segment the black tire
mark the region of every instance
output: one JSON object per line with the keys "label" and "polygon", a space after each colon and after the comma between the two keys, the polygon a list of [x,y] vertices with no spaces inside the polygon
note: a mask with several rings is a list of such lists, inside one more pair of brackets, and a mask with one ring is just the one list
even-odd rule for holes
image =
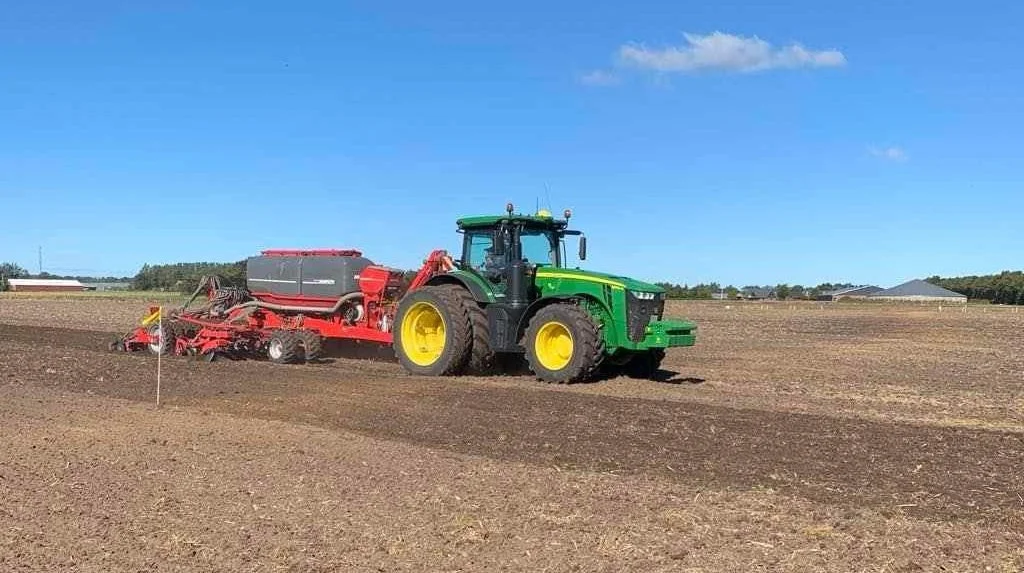
{"label": "black tire", "polygon": [[654,379],[659,370],[665,355],[665,349],[652,349],[647,351],[637,353],[627,362],[623,368],[625,375],[631,378],[644,379]]}
{"label": "black tire", "polygon": [[483,375],[495,373],[495,355],[491,348],[489,324],[486,312],[474,299],[471,293],[465,288],[459,285],[449,284],[439,286],[449,291],[461,304],[469,319],[471,328],[471,344],[470,356],[466,369],[469,373]]}
{"label": "black tire", "polygon": [[195,337],[199,329],[196,325],[184,322],[175,322],[175,337],[191,339]]}
{"label": "black tire", "polygon": [[312,330],[305,329],[298,331],[299,340],[303,350],[306,362],[316,362],[323,356],[323,348],[322,339],[319,333]]}
{"label": "black tire", "polygon": [[[525,335],[526,358],[533,373],[541,380],[554,383],[568,383],[584,381],[592,378],[599,368],[604,357],[604,341],[598,326],[589,314],[577,305],[566,303],[557,303],[542,308],[531,319]],[[564,366],[553,368],[544,364],[538,354],[538,334],[547,326],[552,324],[564,327],[571,338],[571,351]]]}
{"label": "black tire", "polygon": [[269,358],[272,362],[280,364],[293,364],[301,361],[303,357],[303,352],[299,337],[296,331],[288,330],[275,330],[271,335],[268,341],[267,352]]}
{"label": "black tire", "polygon": [[[429,376],[448,376],[461,374],[468,364],[472,348],[472,328],[469,315],[460,300],[450,289],[439,286],[427,286],[408,293],[399,302],[394,325],[394,349],[397,359],[406,371],[413,374]],[[418,341],[405,339],[404,332],[408,329],[410,335],[414,334],[416,323],[424,313],[436,312],[440,317],[444,333],[440,351],[436,357],[429,357],[430,352],[424,350],[423,355],[410,357],[408,351],[415,351]]]}
{"label": "black tire", "polygon": [[177,326],[173,321],[167,321],[162,323],[152,324],[148,330],[150,336],[159,338],[159,342],[147,345],[149,352],[155,355],[160,354],[167,356],[176,354]]}

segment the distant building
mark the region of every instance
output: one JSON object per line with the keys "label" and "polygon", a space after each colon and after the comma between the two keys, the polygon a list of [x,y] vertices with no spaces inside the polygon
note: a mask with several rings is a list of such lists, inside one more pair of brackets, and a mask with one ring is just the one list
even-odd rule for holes
{"label": "distant building", "polygon": [[89,290],[106,291],[117,291],[130,290],[131,286],[131,282],[87,282],[82,284]]}
{"label": "distant building", "polygon": [[883,290],[881,287],[866,285],[858,286],[835,290],[822,292],[817,297],[817,301],[837,301],[844,298],[851,299],[864,299]]}
{"label": "distant building", "polygon": [[47,291],[56,291],[79,292],[87,290],[87,287],[77,280],[63,279],[34,279],[12,278],[8,280],[9,289],[12,291],[32,291],[36,292]]}
{"label": "distant building", "polygon": [[772,299],[776,298],[776,294],[775,290],[771,288],[753,287],[744,287],[738,294],[738,298],[749,300],[755,300]]}
{"label": "distant building", "polygon": [[895,287],[877,292],[867,297],[872,300],[911,301],[929,301],[963,303],[967,301],[967,296],[932,284],[922,280],[912,280]]}

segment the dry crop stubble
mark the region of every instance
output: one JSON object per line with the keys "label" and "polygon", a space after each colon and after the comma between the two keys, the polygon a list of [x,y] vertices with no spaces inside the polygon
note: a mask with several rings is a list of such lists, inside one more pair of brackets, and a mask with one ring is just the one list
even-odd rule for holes
{"label": "dry crop stubble", "polygon": [[[614,379],[588,385],[546,386],[526,377],[431,379],[408,377],[392,362],[344,359],[318,366],[281,366],[258,362],[202,364],[186,360],[166,360],[165,410],[152,410],[152,357],[107,354],[91,313],[132,314],[111,332],[129,328],[141,313],[96,300],[69,314],[57,299],[0,300],[0,438],[7,445],[0,483],[0,568],[33,570],[173,568],[337,570],[544,570],[907,570],[918,568],[1020,570],[1024,509],[1021,493],[1020,342],[1014,313],[982,312],[958,316],[925,308],[865,305],[764,305],[725,309],[726,304],[672,303],[669,313],[695,318],[702,327],[698,347],[670,352],[665,365],[679,384]],[[38,328],[40,314],[68,328]]]}

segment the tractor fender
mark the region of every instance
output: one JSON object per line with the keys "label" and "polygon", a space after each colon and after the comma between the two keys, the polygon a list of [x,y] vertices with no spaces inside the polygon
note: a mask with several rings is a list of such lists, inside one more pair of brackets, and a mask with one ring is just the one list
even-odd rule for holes
{"label": "tractor fender", "polygon": [[[585,301],[588,307],[593,307],[600,308],[600,313],[604,316],[594,318],[603,318],[604,323],[611,318],[611,314],[606,304],[593,297],[586,295],[576,294],[568,295],[562,295],[550,296],[538,299],[531,303],[524,312],[520,319],[517,331],[516,340],[522,340],[530,321],[537,312],[543,308],[552,304],[577,301]],[[587,308],[588,312],[593,313],[591,309]],[[612,326],[605,324],[606,328]]]}
{"label": "tractor fender", "polygon": [[493,294],[487,291],[475,281],[464,276],[448,273],[433,277],[425,283],[425,286],[433,286],[451,284],[455,284],[467,289],[472,295],[475,301],[479,303],[486,304],[494,302]]}

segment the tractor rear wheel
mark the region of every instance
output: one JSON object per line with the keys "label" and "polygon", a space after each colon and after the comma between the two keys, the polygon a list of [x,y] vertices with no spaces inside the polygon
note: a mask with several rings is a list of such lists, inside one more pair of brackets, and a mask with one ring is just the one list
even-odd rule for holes
{"label": "tractor rear wheel", "polygon": [[530,321],[525,335],[526,357],[532,372],[543,381],[559,383],[571,383],[589,379],[598,369],[604,356],[604,342],[597,324],[585,310],[573,304],[558,303],[542,308]]}
{"label": "tractor rear wheel", "polygon": [[319,333],[312,330],[305,329],[298,331],[299,340],[304,352],[306,362],[316,362],[323,356],[323,350],[322,339]]}
{"label": "tractor rear wheel", "polygon": [[474,299],[471,293],[464,287],[457,285],[450,284],[439,287],[446,289],[459,300],[468,316],[470,321],[472,342],[467,369],[471,374],[489,374],[493,372],[495,365],[495,353],[491,350],[489,325],[486,312]]}
{"label": "tractor rear wheel", "polygon": [[287,330],[275,330],[271,335],[268,342],[267,351],[268,356],[272,362],[283,364],[289,364],[299,362],[303,356],[302,349],[299,338],[295,331]]}
{"label": "tractor rear wheel", "polygon": [[459,298],[447,288],[439,286],[427,286],[408,293],[399,303],[395,318],[394,339],[394,350],[401,365],[410,373],[431,376],[446,376],[461,374],[470,359],[473,333],[469,314]]}

